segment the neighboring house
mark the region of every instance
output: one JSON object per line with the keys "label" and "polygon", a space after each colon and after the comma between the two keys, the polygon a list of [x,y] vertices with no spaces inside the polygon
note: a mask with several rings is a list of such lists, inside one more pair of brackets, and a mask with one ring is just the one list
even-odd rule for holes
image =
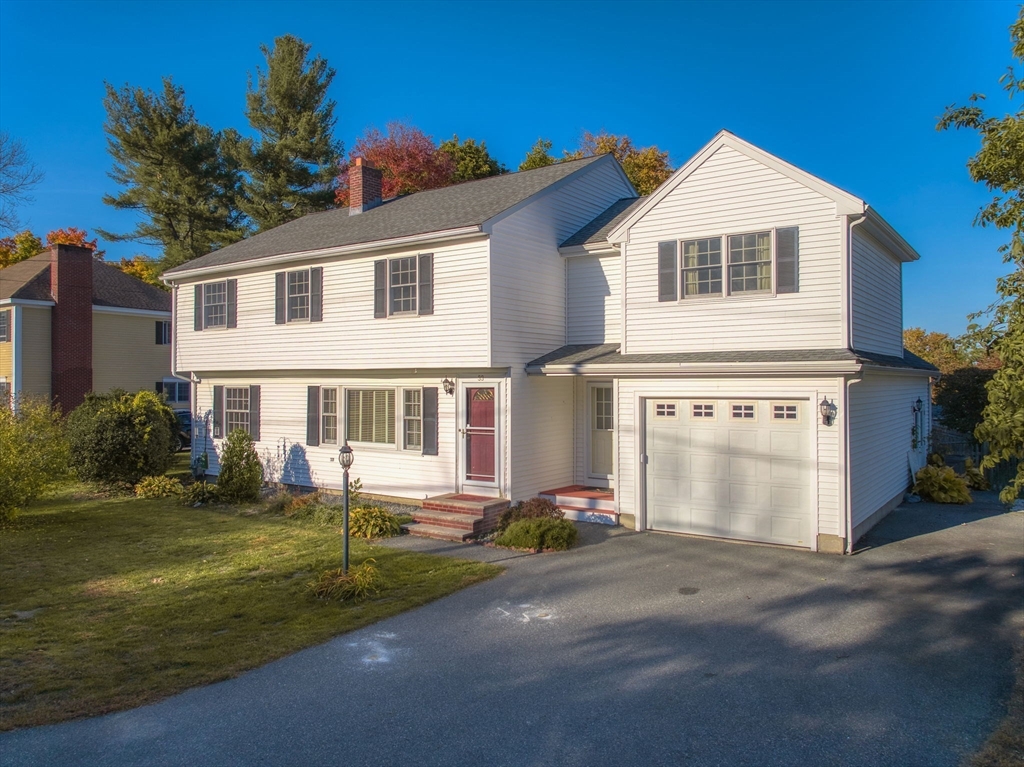
{"label": "neighboring house", "polygon": [[247,429],[258,442],[271,480],[298,486],[341,488],[337,448],[348,440],[365,491],[425,501],[424,528],[459,527],[460,503],[492,511],[485,498],[517,500],[545,493],[576,518],[613,522],[622,516],[637,528],[775,543],[841,553],[899,502],[926,446],[931,366],[902,349],[902,264],[919,258],[916,252],[866,203],[723,131],[649,197],[639,199],[616,161],[607,154],[380,202],[380,172],[358,159],[351,170],[352,208],[309,215],[166,272],[175,296],[174,370],[195,381],[195,423],[209,427],[193,441],[193,451],[208,451],[213,475],[220,441],[234,428]]}
{"label": "neighboring house", "polygon": [[146,389],[166,392],[171,406],[188,407],[189,383],[171,375],[171,303],[169,294],[94,259],[90,250],[74,246],[58,245],[32,258],[0,270],[0,395],[5,403],[13,397],[37,397],[52,400],[66,412],[79,405],[88,391],[104,392],[116,388],[132,391]]}

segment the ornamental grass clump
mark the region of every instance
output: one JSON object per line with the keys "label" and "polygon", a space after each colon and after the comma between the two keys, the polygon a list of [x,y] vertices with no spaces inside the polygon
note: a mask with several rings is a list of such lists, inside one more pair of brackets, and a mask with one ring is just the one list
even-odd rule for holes
{"label": "ornamental grass clump", "polygon": [[546,499],[538,497],[518,502],[504,511],[499,519],[496,530],[500,532],[505,530],[511,525],[519,521],[529,519],[564,519],[564,512],[552,502]]}
{"label": "ornamental grass clump", "polygon": [[915,484],[911,491],[925,500],[938,503],[961,504],[969,504],[973,502],[965,480],[957,474],[951,467],[931,463],[917,472]]}
{"label": "ornamental grass clump", "polygon": [[364,538],[382,538],[398,536],[401,532],[401,524],[397,517],[385,509],[373,506],[364,506],[350,510],[350,524],[349,529],[352,536]]}
{"label": "ornamental grass clump", "polygon": [[134,496],[145,499],[158,499],[181,495],[183,491],[182,483],[177,479],[164,475],[144,477],[134,488]]}
{"label": "ornamental grass clump", "polygon": [[220,471],[217,483],[220,500],[237,503],[254,502],[259,500],[263,481],[263,467],[261,463],[252,438],[245,430],[235,429],[227,437],[220,459]]}
{"label": "ornamental grass clump", "polygon": [[324,571],[307,587],[318,598],[327,600],[348,601],[358,601],[378,594],[384,586],[384,579],[376,565],[375,559],[369,558],[362,563],[349,569],[347,575],[341,568]]}
{"label": "ornamental grass clump", "polygon": [[526,519],[514,522],[494,540],[495,545],[512,548],[536,551],[549,550],[559,551],[568,549],[576,544],[578,537],[578,529],[568,520],[543,517],[542,518]]}

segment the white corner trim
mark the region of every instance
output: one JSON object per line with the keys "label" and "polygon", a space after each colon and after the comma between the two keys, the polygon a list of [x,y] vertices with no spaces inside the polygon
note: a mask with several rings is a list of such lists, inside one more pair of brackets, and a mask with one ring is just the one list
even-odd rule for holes
{"label": "white corner trim", "polygon": [[23,306],[51,307],[56,305],[55,301],[49,300],[17,299],[16,298],[9,298],[5,299],[0,299],[0,305]]}
{"label": "white corner trim", "polygon": [[94,304],[92,308],[93,313],[125,315],[130,315],[163,319],[172,319],[172,311],[148,310],[124,307],[102,306]]}
{"label": "white corner trim", "polygon": [[12,321],[13,319],[12,378],[11,394],[16,397],[20,394],[22,389],[23,369],[22,371],[23,334],[22,330],[23,320],[23,312],[20,305],[14,305]]}

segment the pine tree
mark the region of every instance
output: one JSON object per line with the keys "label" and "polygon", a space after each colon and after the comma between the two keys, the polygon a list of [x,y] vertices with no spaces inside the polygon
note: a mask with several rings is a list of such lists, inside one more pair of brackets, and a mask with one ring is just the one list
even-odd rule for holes
{"label": "pine tree", "polygon": [[454,166],[452,178],[453,183],[483,178],[507,173],[508,169],[489,154],[485,140],[477,144],[473,138],[468,138],[460,142],[459,137],[455,134],[453,138],[440,144],[437,150],[451,156]]}
{"label": "pine tree", "polygon": [[198,257],[241,238],[244,233],[234,199],[238,182],[237,170],[222,151],[222,136],[196,120],[193,109],[186,104],[184,90],[165,77],[161,93],[127,85],[118,90],[107,83],[104,104],[108,115],[104,128],[108,137],[108,150],[115,161],[109,176],[125,189],[115,195],[104,195],[104,202],[120,210],[132,210],[141,214],[142,219],[133,231],[121,234],[98,230],[105,239],[113,241],[131,241],[163,247],[162,267],[171,267]]}
{"label": "pine tree", "polygon": [[518,167],[519,171],[530,170],[555,164],[558,160],[550,154],[553,144],[550,140],[538,138]]}
{"label": "pine tree", "polygon": [[327,91],[336,73],[322,56],[308,58],[312,47],[290,34],[275,39],[273,48],[260,46],[267,63],[266,71],[257,68],[255,83],[249,78],[246,115],[257,137],[249,140],[231,131],[232,150],[245,174],[239,205],[259,231],[266,230],[308,213],[331,208],[334,201],[334,183],[343,150],[342,144],[333,138],[335,101],[327,99]]}

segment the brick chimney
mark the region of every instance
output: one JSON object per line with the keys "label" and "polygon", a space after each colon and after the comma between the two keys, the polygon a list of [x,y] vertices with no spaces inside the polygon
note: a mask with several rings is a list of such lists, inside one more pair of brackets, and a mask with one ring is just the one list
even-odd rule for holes
{"label": "brick chimney", "polygon": [[356,215],[381,204],[382,198],[382,172],[371,163],[363,158],[356,156],[349,167],[350,215]]}
{"label": "brick chimney", "polygon": [[51,249],[50,271],[51,293],[55,304],[51,313],[51,393],[55,403],[59,404],[64,413],[68,413],[83,402],[86,393],[92,390],[92,328],[93,260],[92,250],[70,245],[53,245]]}

